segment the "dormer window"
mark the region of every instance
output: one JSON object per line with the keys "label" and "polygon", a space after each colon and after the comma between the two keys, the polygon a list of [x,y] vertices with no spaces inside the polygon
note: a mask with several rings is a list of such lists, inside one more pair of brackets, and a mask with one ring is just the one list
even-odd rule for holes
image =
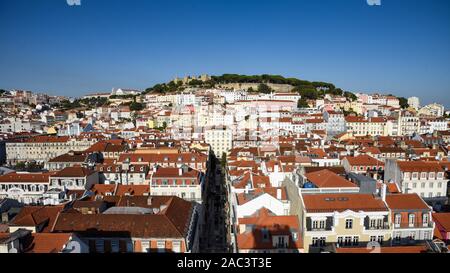
{"label": "dormer window", "polygon": [[424,213],[422,217],[423,226],[427,226],[429,222],[429,215],[428,213]]}

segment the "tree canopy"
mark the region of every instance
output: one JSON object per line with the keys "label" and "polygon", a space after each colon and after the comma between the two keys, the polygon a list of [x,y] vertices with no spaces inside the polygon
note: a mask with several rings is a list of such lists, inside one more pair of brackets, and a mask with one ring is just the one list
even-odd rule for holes
{"label": "tree canopy", "polygon": [[399,103],[402,109],[410,108],[409,107],[408,100],[406,98],[402,97],[398,97],[399,101]]}

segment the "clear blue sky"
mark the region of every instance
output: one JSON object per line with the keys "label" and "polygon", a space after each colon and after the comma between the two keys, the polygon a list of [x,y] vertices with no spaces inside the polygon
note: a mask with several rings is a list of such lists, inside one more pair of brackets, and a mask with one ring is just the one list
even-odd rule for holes
{"label": "clear blue sky", "polygon": [[66,0],[0,0],[0,88],[17,88],[63,95],[76,96],[91,92],[108,91],[113,87],[144,88],[170,80],[176,76],[206,73],[214,75],[225,73],[260,74],[264,73],[331,82],[344,89],[355,92],[359,91],[392,93],[403,96],[419,96],[425,102],[440,102],[450,107],[450,0],[381,0],[383,5],[376,7],[367,5],[366,0],[184,0],[81,0],[83,5],[76,7],[67,5]]}

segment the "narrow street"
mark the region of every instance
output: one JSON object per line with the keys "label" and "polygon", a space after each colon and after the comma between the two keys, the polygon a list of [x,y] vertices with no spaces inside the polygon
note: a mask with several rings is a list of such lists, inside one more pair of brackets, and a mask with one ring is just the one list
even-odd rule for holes
{"label": "narrow street", "polygon": [[208,170],[205,188],[204,203],[204,222],[200,245],[200,251],[206,253],[223,253],[228,252],[226,218],[225,208],[227,199],[226,196],[226,189],[224,183],[224,179],[219,161],[213,154],[210,158],[210,167]]}

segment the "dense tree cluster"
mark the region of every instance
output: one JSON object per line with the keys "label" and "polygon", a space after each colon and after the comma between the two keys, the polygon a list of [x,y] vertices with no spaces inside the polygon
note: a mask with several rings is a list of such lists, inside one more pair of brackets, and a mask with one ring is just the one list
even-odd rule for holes
{"label": "dense tree cluster", "polygon": [[310,107],[307,101],[308,100],[304,98],[300,98],[302,99],[299,99],[297,104],[297,108],[308,108]]}
{"label": "dense tree cluster", "polygon": [[401,108],[405,109],[409,108],[408,100],[406,98],[402,97],[398,97],[400,106],[401,106]]}
{"label": "dense tree cluster", "polygon": [[109,104],[109,102],[108,98],[102,97],[95,97],[93,98],[89,98],[77,99],[72,102],[68,100],[65,100],[58,104],[55,104],[51,106],[53,107],[60,108],[63,110],[69,110],[84,107],[92,108],[104,106]]}
{"label": "dense tree cluster", "polygon": [[130,111],[142,111],[145,107],[145,105],[141,103],[134,101],[129,105]]}
{"label": "dense tree cluster", "polygon": [[[259,84],[257,90],[251,88],[247,91],[252,92],[270,93],[272,91],[269,84],[283,84],[290,85],[294,87],[293,91],[298,93],[307,99],[315,99],[320,98],[327,94],[344,96],[352,100],[356,100],[356,96],[352,93],[335,87],[335,85],[331,83],[316,81],[312,82],[295,78],[288,78],[278,75],[271,75],[267,74],[259,75],[224,74],[220,76],[212,76],[210,80],[205,82],[197,79],[192,79],[187,85],[191,87],[199,87],[214,88],[216,85],[232,83],[252,83]],[[171,93],[184,90],[185,87],[181,81],[177,82],[172,81],[168,83],[158,84],[145,90],[144,94],[150,93],[161,94]]]}
{"label": "dense tree cluster", "polygon": [[182,87],[182,82],[178,82],[176,83],[173,81],[172,81],[168,83],[157,84],[152,87],[146,89],[143,93],[146,94],[150,93],[161,94],[172,93],[177,91],[181,91],[185,88]]}
{"label": "dense tree cluster", "polygon": [[271,88],[266,84],[261,83],[261,84],[258,85],[258,92],[260,93],[267,94],[271,94],[269,93],[273,92],[272,88]]}

